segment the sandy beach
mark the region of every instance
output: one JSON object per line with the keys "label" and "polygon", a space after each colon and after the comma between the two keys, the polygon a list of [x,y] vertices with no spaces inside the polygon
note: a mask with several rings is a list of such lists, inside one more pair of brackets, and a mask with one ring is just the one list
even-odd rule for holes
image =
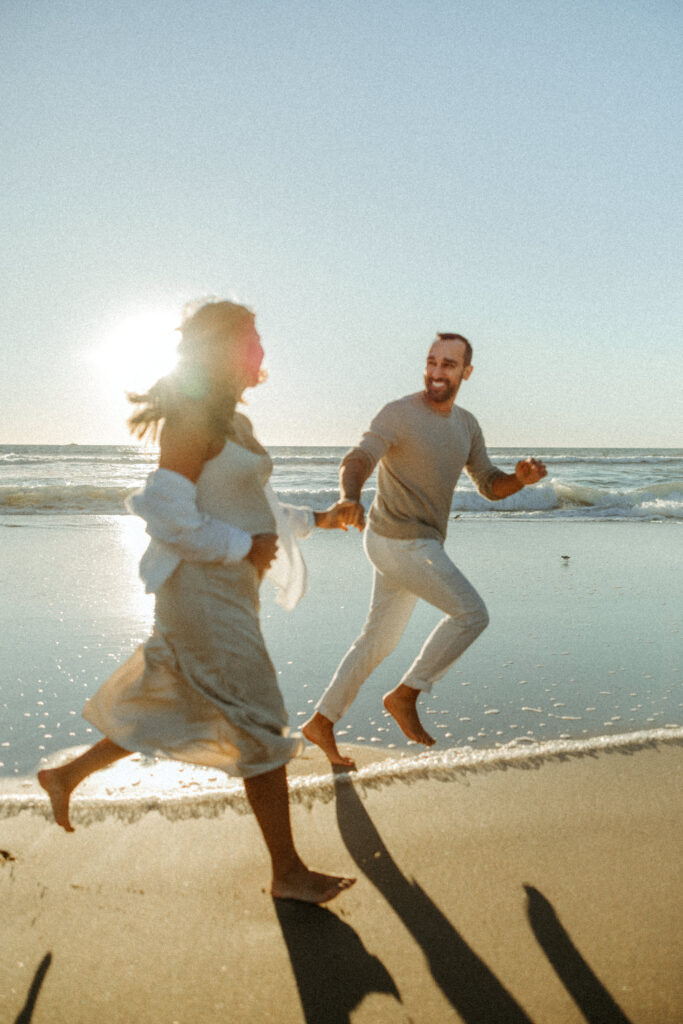
{"label": "sandy beach", "polygon": [[317,864],[357,874],[358,884],[325,909],[272,900],[267,893],[267,864],[254,820],[237,806],[216,818],[171,821],[152,811],[130,825],[108,818],[67,836],[37,814],[24,813],[2,822],[2,958],[0,988],[2,1020],[81,1024],[97,1021],[196,1024],[216,1020],[335,1024],[343,1022],[490,1022],[675,1024],[683,1012],[680,947],[681,745],[672,734],[668,742],[615,746],[612,750],[441,771],[415,767],[402,775],[366,763],[355,776],[333,777],[311,749],[301,763],[314,796],[293,805],[294,825],[303,854]]}

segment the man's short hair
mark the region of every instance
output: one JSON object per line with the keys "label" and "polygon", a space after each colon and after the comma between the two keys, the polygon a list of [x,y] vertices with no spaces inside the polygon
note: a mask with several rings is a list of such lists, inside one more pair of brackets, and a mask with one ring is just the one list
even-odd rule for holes
{"label": "man's short hair", "polygon": [[459,334],[446,332],[437,332],[435,341],[460,341],[464,343],[465,347],[465,366],[471,365],[473,352],[471,343],[463,336]]}

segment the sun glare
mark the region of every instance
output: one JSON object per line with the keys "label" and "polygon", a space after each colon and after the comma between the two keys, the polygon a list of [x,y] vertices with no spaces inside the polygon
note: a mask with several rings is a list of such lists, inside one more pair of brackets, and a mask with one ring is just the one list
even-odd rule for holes
{"label": "sun glare", "polygon": [[157,379],[170,371],[176,363],[176,348],[180,338],[176,330],[179,319],[177,312],[151,312],[130,317],[122,321],[93,353],[93,359],[105,374],[108,388],[119,390],[142,391],[152,385]]}

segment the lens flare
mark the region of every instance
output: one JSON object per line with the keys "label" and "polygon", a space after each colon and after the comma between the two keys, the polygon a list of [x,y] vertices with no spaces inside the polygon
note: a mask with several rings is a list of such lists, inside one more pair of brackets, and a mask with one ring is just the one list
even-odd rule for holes
{"label": "lens flare", "polygon": [[92,354],[94,363],[98,366],[106,378],[107,386],[120,392],[124,390],[143,391],[153,384],[157,379],[170,371],[176,363],[176,348],[180,337],[176,330],[179,318],[177,312],[155,311],[128,317],[115,327],[100,346]]}

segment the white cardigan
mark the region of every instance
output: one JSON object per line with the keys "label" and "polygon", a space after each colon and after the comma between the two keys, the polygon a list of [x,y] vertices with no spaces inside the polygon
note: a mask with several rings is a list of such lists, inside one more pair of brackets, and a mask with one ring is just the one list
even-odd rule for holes
{"label": "white cardigan", "polygon": [[[228,523],[201,513],[197,506],[195,485],[183,475],[165,469],[158,469],[150,474],[143,490],[132,495],[127,503],[130,510],[145,520],[151,540],[140,562],[140,573],[147,593],[156,593],[183,560],[235,562],[245,557],[252,545],[252,535]],[[275,518],[278,537],[278,553],[267,574],[278,589],[277,602],[289,610],[293,609],[306,591],[306,567],[295,538],[307,538],[315,524],[313,512],[307,508],[280,504],[271,486],[266,484],[266,495]]]}

